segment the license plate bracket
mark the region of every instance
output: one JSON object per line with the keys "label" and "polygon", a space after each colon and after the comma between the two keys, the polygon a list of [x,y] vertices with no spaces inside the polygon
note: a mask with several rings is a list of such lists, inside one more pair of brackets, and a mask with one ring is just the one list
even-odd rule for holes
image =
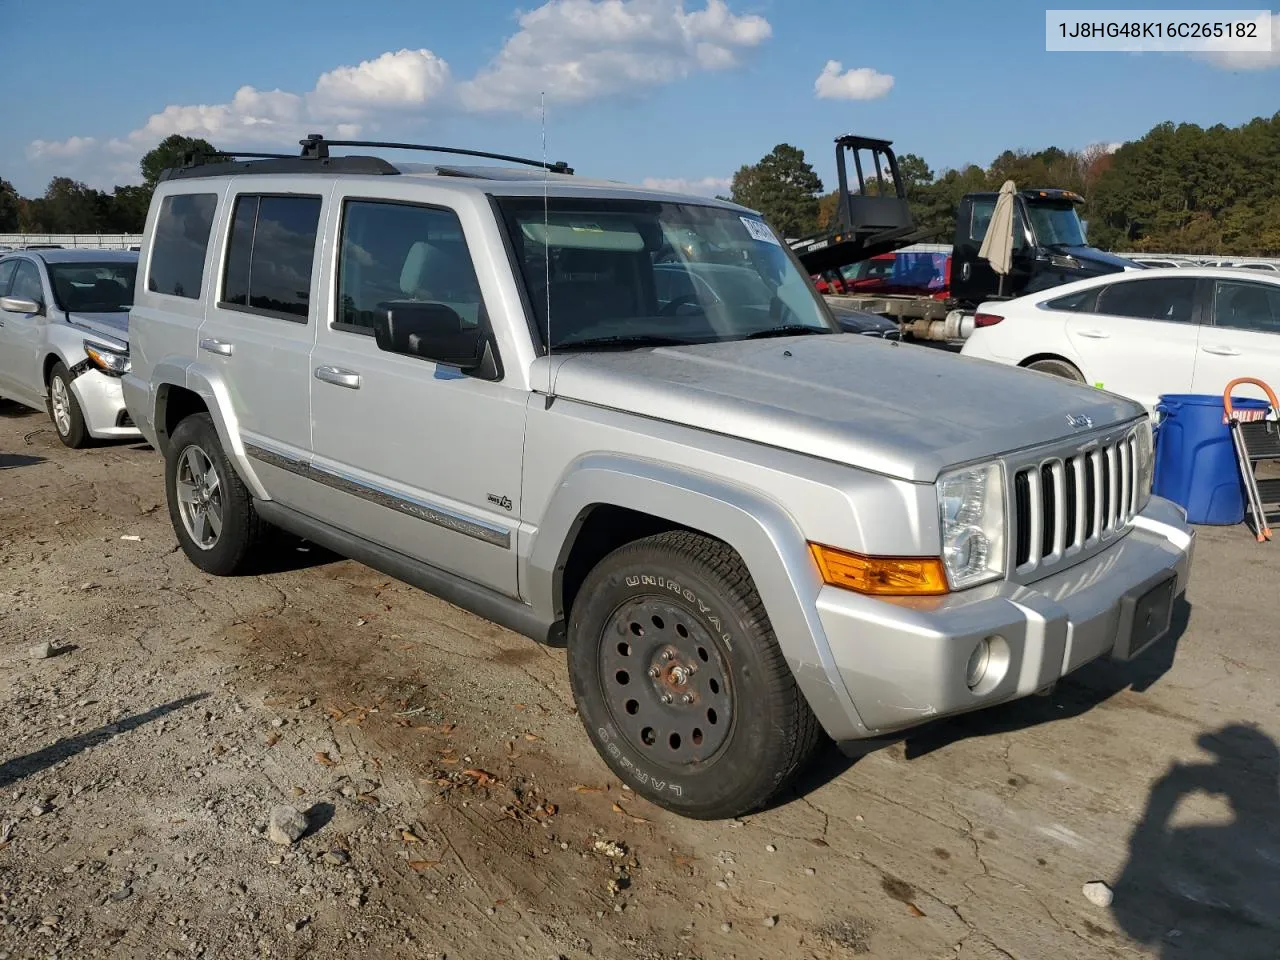
{"label": "license plate bracket", "polygon": [[1129,660],[1139,655],[1167,634],[1170,629],[1175,598],[1176,576],[1170,576],[1141,593],[1125,597],[1121,605],[1120,627],[1112,655],[1120,660]]}

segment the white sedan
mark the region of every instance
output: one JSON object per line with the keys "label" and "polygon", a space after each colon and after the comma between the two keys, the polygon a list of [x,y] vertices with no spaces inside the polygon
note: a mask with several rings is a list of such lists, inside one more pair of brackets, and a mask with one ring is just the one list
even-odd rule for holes
{"label": "white sedan", "polygon": [[[1137,400],[1153,411],[1160,395],[1173,393],[1222,394],[1228,382],[1240,376],[1258,377],[1280,390],[1280,274],[1234,268],[1182,267],[1108,275],[1075,282],[1008,301],[987,301],[976,310],[974,329],[962,348],[963,355],[1016,365],[1086,383]],[[1239,394],[1262,397],[1262,392],[1244,386]]]}

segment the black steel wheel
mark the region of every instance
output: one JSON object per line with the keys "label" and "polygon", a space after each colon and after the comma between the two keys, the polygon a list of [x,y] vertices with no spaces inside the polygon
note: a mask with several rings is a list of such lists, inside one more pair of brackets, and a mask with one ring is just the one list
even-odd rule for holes
{"label": "black steel wheel", "polygon": [[577,594],[568,622],[570,675],[578,710],[590,738],[610,768],[636,793],[675,812],[701,819],[729,818],[759,808],[791,781],[813,752],[821,731],[792,676],[744,562],[727,544],[699,534],[676,530],[637,541],[613,551],[590,572]]}

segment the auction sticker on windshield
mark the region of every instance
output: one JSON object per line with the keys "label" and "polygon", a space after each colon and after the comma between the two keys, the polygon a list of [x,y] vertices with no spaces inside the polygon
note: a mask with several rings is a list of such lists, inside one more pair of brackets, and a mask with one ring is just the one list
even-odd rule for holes
{"label": "auction sticker on windshield", "polygon": [[782,246],[769,226],[765,222],[741,215],[740,219],[753,239],[758,241],[767,242],[778,246]]}

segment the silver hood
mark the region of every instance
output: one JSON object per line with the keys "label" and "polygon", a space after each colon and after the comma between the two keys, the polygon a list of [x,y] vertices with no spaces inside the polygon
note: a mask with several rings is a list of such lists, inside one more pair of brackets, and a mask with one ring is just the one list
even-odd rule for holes
{"label": "silver hood", "polygon": [[[68,323],[111,340],[127,345],[128,341],[128,324],[129,314],[125,312],[75,312],[66,314]],[[110,342],[103,345],[110,346]]]}
{"label": "silver hood", "polygon": [[1144,415],[1142,406],[1115,395],[1046,375],[925,347],[895,344],[852,333],[616,351],[566,353],[555,357],[554,390],[560,397],[738,437],[907,480],[932,482],[944,469],[1086,433],[1068,423],[1068,417],[1087,417],[1097,431]]}

